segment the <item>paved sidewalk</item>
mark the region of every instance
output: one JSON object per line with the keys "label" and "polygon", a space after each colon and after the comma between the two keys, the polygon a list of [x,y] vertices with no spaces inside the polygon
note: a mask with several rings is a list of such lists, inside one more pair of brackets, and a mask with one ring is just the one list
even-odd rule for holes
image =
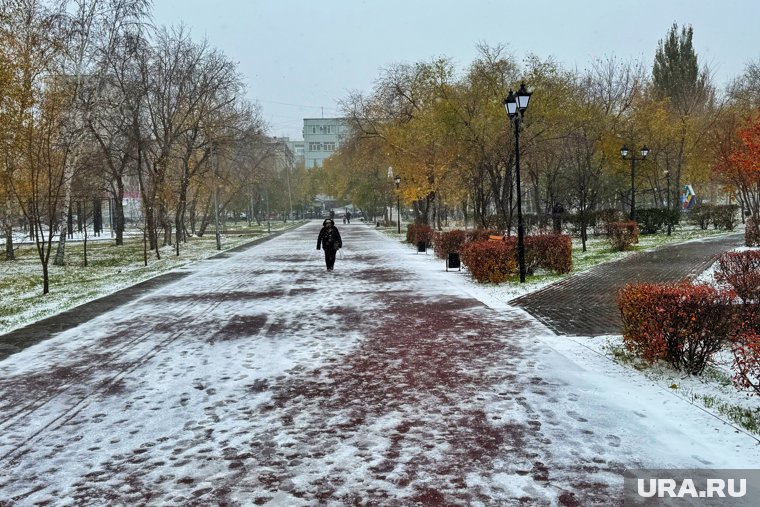
{"label": "paved sidewalk", "polygon": [[711,265],[721,253],[743,245],[743,234],[733,234],[728,236],[673,245],[647,252],[642,252],[622,260],[597,266],[539,291],[515,299],[511,303],[522,308],[560,335],[595,336],[621,333],[622,323],[616,303],[617,292],[628,283],[673,282],[696,277]]}
{"label": "paved sidewalk", "polygon": [[192,272],[0,361],[0,507],[41,505],[332,506],[550,505],[568,507],[621,505],[623,471],[632,468],[758,468],[760,460],[757,440],[651,383],[641,376],[554,334],[519,308],[481,300],[464,272],[445,272],[442,264],[363,225],[339,226],[345,247],[334,272],[325,272],[323,255],[315,249],[320,223],[314,222],[254,247],[193,265]]}

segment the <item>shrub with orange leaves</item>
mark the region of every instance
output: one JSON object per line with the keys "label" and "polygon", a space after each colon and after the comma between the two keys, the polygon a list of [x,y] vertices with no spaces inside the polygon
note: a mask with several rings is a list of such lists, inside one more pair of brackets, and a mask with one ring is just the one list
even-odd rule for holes
{"label": "shrub with orange leaves", "polygon": [[501,283],[517,273],[517,265],[515,243],[511,241],[473,241],[465,244],[460,251],[462,261],[476,281],[480,282]]}
{"label": "shrub with orange leaves", "polygon": [[452,231],[440,232],[435,232],[433,236],[433,243],[436,256],[442,259],[446,259],[449,253],[459,253],[462,246],[467,238],[464,230],[452,230]]}
{"label": "shrub with orange leaves", "polygon": [[557,234],[547,234],[543,235],[525,236],[525,243],[526,271],[532,275],[536,269],[542,268],[557,274],[562,274],[569,273],[572,267],[572,240],[569,235]]}
{"label": "shrub with orange leaves", "polygon": [[706,285],[692,285],[688,283],[675,284],[642,284],[628,285],[619,292],[617,301],[623,323],[623,338],[626,348],[649,362],[664,360],[677,370],[696,375],[701,374],[710,358],[727,343],[735,332],[731,293]]}
{"label": "shrub with orange leaves", "polygon": [[[736,387],[749,390],[756,395],[760,395],[760,330],[742,326],[743,329],[732,343],[731,348],[734,359],[733,364],[734,373],[733,378],[733,382]],[[755,311],[759,310],[755,306]]]}

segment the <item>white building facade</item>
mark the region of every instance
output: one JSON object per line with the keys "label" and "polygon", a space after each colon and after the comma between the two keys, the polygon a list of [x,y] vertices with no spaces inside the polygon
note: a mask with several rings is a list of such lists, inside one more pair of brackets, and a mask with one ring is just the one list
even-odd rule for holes
{"label": "white building facade", "polygon": [[305,118],[303,127],[304,159],[306,169],[310,169],[323,166],[323,161],[339,149],[341,145],[348,135],[348,126],[344,118]]}

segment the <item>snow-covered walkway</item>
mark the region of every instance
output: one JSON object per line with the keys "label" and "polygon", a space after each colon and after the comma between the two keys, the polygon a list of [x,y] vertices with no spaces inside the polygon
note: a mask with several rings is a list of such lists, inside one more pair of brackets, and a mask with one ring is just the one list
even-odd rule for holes
{"label": "snow-covered walkway", "polygon": [[574,342],[554,335],[522,311],[490,299],[459,272],[444,272],[443,265],[361,224],[340,226],[345,247],[333,273],[325,273],[322,252],[316,251],[317,221],[242,252],[193,265],[191,275],[0,362],[0,505],[516,505],[611,505],[621,501],[623,471],[629,468],[760,468],[758,441]]}

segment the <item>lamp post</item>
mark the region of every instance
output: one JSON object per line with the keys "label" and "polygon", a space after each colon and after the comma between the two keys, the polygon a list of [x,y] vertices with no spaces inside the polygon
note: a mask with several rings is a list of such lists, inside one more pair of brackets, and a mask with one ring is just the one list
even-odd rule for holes
{"label": "lamp post", "polygon": [[516,182],[518,225],[518,241],[517,245],[519,276],[520,283],[525,283],[525,277],[524,226],[523,221],[521,199],[519,135],[521,128],[521,123],[524,113],[528,106],[532,92],[527,91],[523,82],[515,95],[511,89],[504,103],[509,119],[513,123],[515,132],[515,160]]}
{"label": "lamp post", "polygon": [[670,174],[669,170],[665,170],[664,174],[666,178],[666,187],[667,195],[666,199],[667,213],[666,217],[667,223],[667,235],[670,236],[671,234],[671,207],[670,184]]}
{"label": "lamp post", "polygon": [[401,179],[399,175],[394,178],[397,194],[397,233],[400,234],[400,194],[399,190],[400,184]]}
{"label": "lamp post", "polygon": [[213,191],[215,226],[215,231],[216,249],[221,251],[221,242],[219,220],[218,188],[217,172],[218,160],[215,153],[213,144],[211,147],[211,161],[213,169],[213,180],[214,186]]}
{"label": "lamp post", "polygon": [[270,212],[269,206],[268,189],[268,185],[265,191],[266,207],[267,219],[267,223],[268,233],[271,234]]}
{"label": "lamp post", "polygon": [[[635,178],[635,162],[645,160],[649,152],[649,148],[645,145],[640,149],[641,157],[636,157],[634,154],[630,153],[631,167],[631,195],[630,220],[635,220],[635,188],[634,184]],[[628,160],[629,149],[624,145],[620,150],[621,158]]]}

